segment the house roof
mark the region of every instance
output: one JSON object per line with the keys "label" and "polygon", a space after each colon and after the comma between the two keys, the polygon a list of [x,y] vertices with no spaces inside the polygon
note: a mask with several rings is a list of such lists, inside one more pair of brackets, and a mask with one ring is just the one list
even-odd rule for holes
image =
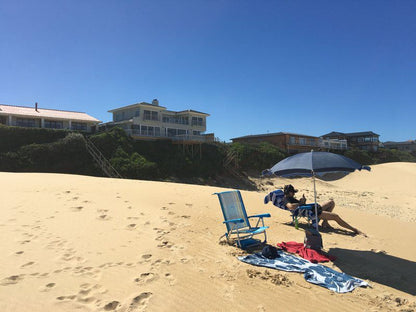
{"label": "house roof", "polygon": [[312,138],[319,138],[317,137],[308,135],[292,133],[288,132],[278,132],[274,133],[260,134],[254,135],[250,135],[239,137],[233,138],[230,140],[241,139],[249,138],[268,137],[273,136],[288,135],[292,135],[305,137]]}
{"label": "house roof", "polygon": [[166,110],[166,107],[161,106],[145,102],[140,102],[142,103],[138,103],[110,110],[108,112],[112,113],[113,112],[121,110],[128,109],[141,106],[150,106],[154,108],[160,108],[168,113],[178,114],[191,113],[202,114],[200,115],[210,116],[209,114],[193,110],[187,109],[189,110],[178,111]]}
{"label": "house roof", "polygon": [[324,137],[341,136],[346,136],[350,137],[357,136],[368,136],[368,135],[372,136],[374,135],[379,136],[379,135],[371,131],[359,132],[348,133],[336,132],[334,131],[327,134],[321,136]]}
{"label": "house roof", "polygon": [[137,103],[121,107],[110,110],[108,112],[112,113],[113,112],[121,110],[128,109],[140,106],[150,106],[154,108],[159,108],[163,110],[164,110],[167,108],[159,105],[156,105],[151,103],[143,102],[139,102],[141,103]]}
{"label": "house roof", "polygon": [[209,114],[201,112],[195,110],[187,109],[189,110],[177,111],[179,112],[170,111],[168,112],[173,112],[177,114],[192,113],[200,114],[201,115],[210,116]]}
{"label": "house roof", "polygon": [[101,121],[83,112],[68,111],[60,110],[39,108],[39,106],[35,111],[35,107],[17,106],[12,105],[0,104],[0,115],[9,115],[25,117],[48,118],[57,119],[61,119],[82,121],[86,121],[98,123]]}

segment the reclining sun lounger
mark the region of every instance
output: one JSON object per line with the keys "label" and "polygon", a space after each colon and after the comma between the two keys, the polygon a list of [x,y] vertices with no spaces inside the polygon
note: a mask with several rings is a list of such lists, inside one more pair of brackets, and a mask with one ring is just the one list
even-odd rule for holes
{"label": "reclining sun lounger", "polygon": [[299,218],[306,218],[309,224],[313,225],[314,227],[316,222],[314,208],[315,204],[306,204],[299,207],[292,211],[287,208],[284,203],[284,192],[279,189],[269,193],[264,199],[265,204],[271,202],[277,207],[284,210],[290,211],[292,218],[292,222],[296,225]]}

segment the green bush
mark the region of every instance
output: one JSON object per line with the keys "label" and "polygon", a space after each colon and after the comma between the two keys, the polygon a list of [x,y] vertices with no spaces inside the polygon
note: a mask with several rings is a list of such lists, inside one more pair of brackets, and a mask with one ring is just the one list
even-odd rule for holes
{"label": "green bush", "polygon": [[65,137],[70,131],[64,130],[59,130],[40,128],[35,128],[13,127],[8,126],[0,125],[0,153],[15,151],[22,146],[36,143],[37,144],[49,143],[54,142]]}
{"label": "green bush", "polygon": [[238,159],[239,167],[243,170],[255,170],[260,172],[265,169],[270,168],[275,164],[281,160],[288,156],[288,154],[276,146],[266,142],[254,144],[242,143],[232,143],[230,147],[231,151],[233,151],[238,155]]}

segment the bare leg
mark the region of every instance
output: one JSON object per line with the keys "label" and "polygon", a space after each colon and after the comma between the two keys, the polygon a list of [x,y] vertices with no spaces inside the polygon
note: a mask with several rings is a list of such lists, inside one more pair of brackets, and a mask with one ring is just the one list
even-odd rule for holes
{"label": "bare leg", "polygon": [[352,231],[357,234],[361,234],[365,236],[367,236],[365,234],[356,228],[353,227],[346,222],[342,219],[340,218],[338,214],[331,212],[326,211],[322,211],[321,215],[320,216],[321,219],[327,222],[330,220],[336,221],[339,225]]}
{"label": "bare leg", "polygon": [[[322,210],[323,211],[332,212],[335,207],[335,203],[332,199],[321,206]],[[323,220],[322,225],[322,227],[327,228],[331,228],[327,220]]]}

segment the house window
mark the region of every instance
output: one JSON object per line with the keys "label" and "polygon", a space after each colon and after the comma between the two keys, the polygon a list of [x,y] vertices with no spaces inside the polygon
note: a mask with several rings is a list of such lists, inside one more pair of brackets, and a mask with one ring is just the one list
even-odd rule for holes
{"label": "house window", "polygon": [[180,129],[178,129],[178,135],[186,135],[187,134],[186,130]]}
{"label": "house window", "polygon": [[158,121],[158,112],[152,111],[144,110],[144,120],[151,120]]}
{"label": "house window", "polygon": [[35,119],[19,118],[17,118],[16,121],[16,125],[22,127],[37,127]]}
{"label": "house window", "polygon": [[148,129],[148,134],[149,136],[153,136],[154,134],[154,127],[149,126]]}
{"label": "house window", "polygon": [[289,138],[289,143],[292,145],[296,144],[296,138],[292,136]]}
{"label": "house window", "polygon": [[176,136],[177,132],[177,130],[175,129],[169,129],[171,128],[167,129],[167,136],[169,137]]}
{"label": "house window", "polygon": [[306,145],[306,139],[304,138],[299,138],[299,144],[304,145]]}
{"label": "house window", "polygon": [[141,135],[148,135],[148,127],[146,126],[141,126]]}
{"label": "house window", "polygon": [[140,109],[137,109],[135,112],[135,117],[139,117],[140,115]]}
{"label": "house window", "polygon": [[45,128],[60,129],[64,128],[63,127],[63,121],[49,120],[45,120],[44,125]]}
{"label": "house window", "polygon": [[154,135],[156,136],[160,136],[161,134],[160,127],[155,127],[154,130]]}
{"label": "house window", "polygon": [[193,135],[201,135],[201,132],[199,131],[193,131]]}
{"label": "house window", "polygon": [[193,126],[197,125],[195,126],[203,126],[203,118],[197,117],[192,117],[191,125]]}
{"label": "house window", "polygon": [[77,130],[86,131],[87,129],[87,125],[86,123],[76,122],[72,122],[71,125],[71,129],[73,130]]}

